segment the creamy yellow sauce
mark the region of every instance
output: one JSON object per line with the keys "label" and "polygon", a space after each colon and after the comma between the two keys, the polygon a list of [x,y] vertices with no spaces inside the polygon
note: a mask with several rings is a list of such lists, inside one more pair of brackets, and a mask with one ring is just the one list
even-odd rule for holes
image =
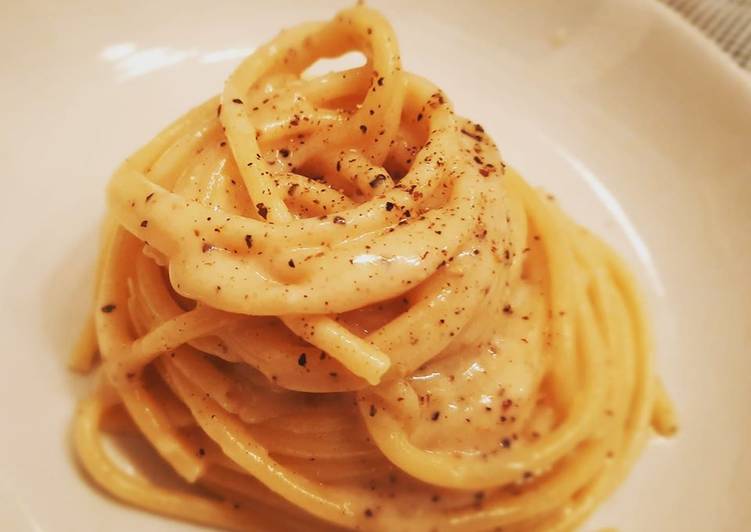
{"label": "creamy yellow sauce", "polygon": [[[100,263],[94,328],[101,360],[99,389],[78,410],[75,432],[77,454],[94,482],[120,500],[165,515],[234,530],[570,530],[580,524],[626,473],[651,426],[667,434],[676,428],[668,400],[652,373],[649,344],[635,286],[619,259],[598,239],[575,225],[555,204],[506,167],[483,126],[455,115],[448,97],[428,81],[403,70],[393,29],[377,12],[361,6],[342,11],[331,22],[308,24],[286,31],[248,57],[227,80],[223,93],[186,114],[122,164],[108,187],[109,218]],[[120,431],[140,435],[181,478],[185,488],[166,487],[118,469],[101,445],[103,433]],[[303,74],[316,59],[360,50],[368,60],[363,67],[312,78]],[[95,363],[92,341],[83,341],[71,364],[81,370]]]}

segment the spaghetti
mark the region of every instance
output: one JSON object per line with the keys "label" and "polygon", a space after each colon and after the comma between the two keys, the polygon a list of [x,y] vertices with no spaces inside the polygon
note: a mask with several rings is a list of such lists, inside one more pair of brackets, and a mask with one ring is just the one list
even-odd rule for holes
{"label": "spaghetti", "polygon": [[[77,455],[94,482],[118,499],[154,512],[227,529],[252,530],[569,530],[581,522],[625,474],[652,426],[667,434],[675,428],[671,410],[652,371],[646,328],[631,276],[612,252],[504,165],[483,127],[456,116],[446,96],[430,82],[402,70],[396,38],[389,24],[375,11],[359,6],[342,11],[331,22],[308,24],[284,32],[243,61],[227,81],[223,93],[184,115],[122,164],[108,187],[109,214],[99,268],[94,322],[73,357],[72,367],[87,372],[101,353],[96,392],[79,406],[74,430]],[[105,432],[139,434],[182,479],[182,487],[167,486],[121,469],[101,444]],[[302,75],[313,62],[354,50],[366,55],[366,65],[309,79]]]}

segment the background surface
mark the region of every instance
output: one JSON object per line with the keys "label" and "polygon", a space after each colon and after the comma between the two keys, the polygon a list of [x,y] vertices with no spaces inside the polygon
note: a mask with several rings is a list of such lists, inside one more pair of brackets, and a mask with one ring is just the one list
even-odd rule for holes
{"label": "background surface", "polygon": [[678,12],[715,42],[736,61],[738,65],[751,71],[751,0],[661,0]]}

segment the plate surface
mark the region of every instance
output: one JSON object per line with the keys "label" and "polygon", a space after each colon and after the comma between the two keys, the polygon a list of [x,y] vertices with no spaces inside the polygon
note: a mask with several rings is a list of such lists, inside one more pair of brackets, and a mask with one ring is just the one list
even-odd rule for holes
{"label": "plate surface", "polygon": [[[613,525],[624,531],[738,531],[751,523],[751,383],[751,311],[751,82],[706,40],[654,0],[622,0],[415,2],[373,0],[391,19],[400,38],[404,65],[441,85],[461,113],[481,122],[496,140],[506,158],[530,180],[555,194],[568,212],[611,242],[638,271],[653,319],[659,369],[678,407],[683,429],[675,441],[652,441],[627,481],[585,527],[585,531]],[[228,2],[214,5],[192,0],[153,2],[44,1],[6,5],[0,24],[2,187],[0,214],[3,244],[0,254],[0,344],[6,362],[0,378],[0,412],[4,421],[0,449],[0,526],[1,530],[151,532],[193,528],[116,504],[83,481],[70,455],[68,429],[76,399],[86,389],[83,380],[68,374],[63,364],[87,312],[104,186],[117,163],[179,114],[221,89],[224,78],[243,55],[287,25],[330,17],[344,2]]]}

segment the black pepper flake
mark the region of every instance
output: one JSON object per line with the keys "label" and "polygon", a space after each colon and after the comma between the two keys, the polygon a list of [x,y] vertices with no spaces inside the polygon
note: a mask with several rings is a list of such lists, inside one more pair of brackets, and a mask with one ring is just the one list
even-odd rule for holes
{"label": "black pepper flake", "polygon": [[433,421],[437,421],[440,415],[440,411],[434,411],[431,416],[431,420]]}
{"label": "black pepper flake", "polygon": [[145,228],[148,226],[148,220],[144,220],[140,222],[140,227]]}
{"label": "black pepper flake", "polygon": [[473,133],[462,128],[460,132],[476,141],[480,142],[484,139],[481,135]]}
{"label": "black pepper flake", "polygon": [[510,439],[506,437],[501,440],[501,444],[503,448],[510,448],[511,446],[511,441]]}
{"label": "black pepper flake", "polygon": [[239,104],[243,104],[243,101],[241,99],[237,98],[236,98],[231,101],[234,103]]}
{"label": "black pepper flake", "polygon": [[252,235],[248,234],[246,234],[244,238],[245,242],[246,245],[248,249],[252,248],[253,243],[253,239]]}
{"label": "black pepper flake", "polygon": [[297,362],[299,366],[304,367],[306,366],[307,362],[307,360],[306,353],[301,353],[298,358],[298,360]]}
{"label": "black pepper flake", "polygon": [[364,135],[367,131],[367,126],[365,124],[361,124],[359,127],[359,128]]}
{"label": "black pepper flake", "polygon": [[336,171],[339,172],[341,171],[341,160],[337,160],[336,167]]}
{"label": "black pepper flake", "polygon": [[417,116],[417,121],[421,121],[423,118],[423,113],[419,113]]}
{"label": "black pepper flake", "polygon": [[374,179],[373,179],[369,182],[369,186],[372,188],[376,188],[377,187],[386,180],[386,175],[382,174],[377,174]]}
{"label": "black pepper flake", "polygon": [[256,206],[258,213],[263,219],[267,219],[268,212],[268,208],[262,203],[257,203]]}
{"label": "black pepper flake", "polygon": [[289,267],[291,268],[295,268],[295,264],[293,259],[289,259],[288,264]]}
{"label": "black pepper flake", "polygon": [[381,77],[377,80],[378,85],[381,86],[383,85],[384,79],[385,78]]}
{"label": "black pepper flake", "polygon": [[341,216],[337,216],[339,215],[333,217],[333,223],[342,225],[346,224],[346,219]]}
{"label": "black pepper flake", "polygon": [[295,183],[293,183],[288,189],[288,195],[293,195],[299,186],[299,184]]}
{"label": "black pepper flake", "polygon": [[284,158],[287,158],[290,154],[289,150],[286,148],[281,148],[279,151],[280,156]]}
{"label": "black pepper flake", "polygon": [[475,124],[474,128],[476,129],[474,130],[480,133],[484,133],[485,131],[483,127],[479,124]]}
{"label": "black pepper flake", "polygon": [[222,108],[222,106],[220,103],[217,108],[217,117],[220,116]]}
{"label": "black pepper flake", "polygon": [[152,192],[147,195],[145,199],[145,202],[148,202],[154,195],[154,193]]}
{"label": "black pepper flake", "polygon": [[365,517],[369,518],[373,517],[373,512],[370,508],[366,508],[364,512]]}
{"label": "black pepper flake", "polygon": [[503,308],[503,312],[508,315],[509,315],[513,314],[513,310],[510,304],[505,304]]}
{"label": "black pepper flake", "polygon": [[395,204],[389,201],[387,201],[385,205],[385,208],[387,211],[391,211],[395,206]]}
{"label": "black pepper flake", "polygon": [[110,313],[112,312],[116,309],[116,305],[114,304],[108,304],[102,307],[101,306],[101,311],[105,313]]}
{"label": "black pepper flake", "polygon": [[377,413],[377,409],[375,405],[371,403],[369,411],[369,415],[370,417],[374,417]]}
{"label": "black pepper flake", "polygon": [[198,451],[198,455],[202,457],[205,456],[206,452],[204,448],[199,448]]}

